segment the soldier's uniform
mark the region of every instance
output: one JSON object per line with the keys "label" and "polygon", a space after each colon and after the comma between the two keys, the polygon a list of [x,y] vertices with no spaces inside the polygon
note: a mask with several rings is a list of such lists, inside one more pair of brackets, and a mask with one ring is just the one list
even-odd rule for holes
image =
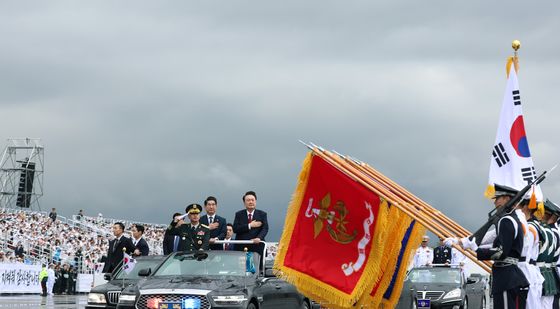
{"label": "soldier's uniform", "polygon": [[426,243],[425,247],[420,246],[416,251],[413,261],[413,267],[419,267],[426,266],[431,264],[433,260],[433,249],[428,246],[427,245],[428,239],[429,241],[429,237],[425,235],[423,238],[422,242]]}
{"label": "soldier's uniform", "polygon": [[[475,239],[470,239],[467,237],[460,239],[464,249],[469,248],[476,252],[478,260],[493,260],[492,273],[493,278],[492,283],[492,289],[494,309],[525,308],[527,289],[529,282],[523,273],[517,265],[522,257],[524,233],[523,226],[515,212],[512,212],[502,217],[484,236],[480,245],[476,245]],[[518,191],[509,187],[495,184],[495,198],[502,196],[515,196]]]}
{"label": "soldier's uniform", "polygon": [[451,263],[452,259],[452,251],[450,247],[443,245],[442,245],[433,249],[433,260],[432,264],[440,264]]}
{"label": "soldier's uniform", "polygon": [[[191,223],[183,224],[178,227],[174,227],[170,230],[170,234],[179,236],[179,240],[178,251],[188,251],[207,250],[209,249],[210,231],[208,228],[199,223],[199,224],[195,226]],[[186,210],[188,214],[199,214],[202,210],[202,206],[198,204],[192,204],[187,206]]]}

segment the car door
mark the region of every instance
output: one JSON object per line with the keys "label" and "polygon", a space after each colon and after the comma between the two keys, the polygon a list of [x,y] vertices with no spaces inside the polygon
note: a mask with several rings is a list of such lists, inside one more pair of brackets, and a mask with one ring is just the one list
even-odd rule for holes
{"label": "car door", "polygon": [[282,280],[275,277],[261,279],[261,284],[254,293],[258,295],[260,294],[263,300],[261,304],[261,308],[266,309],[295,308],[299,308],[299,304],[297,298],[297,290],[291,285]]}
{"label": "car door", "polygon": [[480,308],[482,300],[484,293],[484,287],[480,277],[469,277],[466,282],[465,287],[465,291],[469,301],[469,307]]}

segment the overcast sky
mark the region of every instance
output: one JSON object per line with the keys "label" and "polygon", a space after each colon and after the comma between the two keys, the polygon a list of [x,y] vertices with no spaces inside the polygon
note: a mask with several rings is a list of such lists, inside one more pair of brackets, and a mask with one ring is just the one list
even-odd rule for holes
{"label": "overcast sky", "polygon": [[[559,63],[558,58],[559,3],[505,3],[441,1],[378,4],[371,1],[1,1],[0,12],[0,148],[12,137],[40,138],[45,148],[44,195],[39,203],[44,211],[56,206],[60,214],[68,216],[83,208],[86,214],[168,224],[173,213],[212,194],[219,199],[219,213],[232,221],[234,212],[242,208],[241,196],[249,189],[258,193],[258,208],[269,212],[269,240],[279,240],[286,211],[306,149],[297,140],[304,139],[365,161],[472,231],[479,227],[492,205],[483,197],[505,84],[505,59],[512,54],[511,40],[521,39],[519,79],[529,143],[537,171],[547,169],[560,161],[558,120],[560,113],[557,96]],[[560,202],[560,172],[554,172],[543,185],[544,195]]]}

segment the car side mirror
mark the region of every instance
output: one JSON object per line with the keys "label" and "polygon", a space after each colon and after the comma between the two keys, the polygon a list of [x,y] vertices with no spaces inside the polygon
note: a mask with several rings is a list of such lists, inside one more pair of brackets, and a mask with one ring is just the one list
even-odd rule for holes
{"label": "car side mirror", "polygon": [[273,269],[265,269],[265,277],[276,277],[274,273]]}
{"label": "car side mirror", "polygon": [[103,277],[105,279],[103,280],[110,281],[111,279],[111,274],[107,273],[105,273]]}
{"label": "car side mirror", "polygon": [[151,273],[151,268],[144,268],[146,269],[142,269],[138,272],[138,276],[140,276],[145,277],[150,275]]}

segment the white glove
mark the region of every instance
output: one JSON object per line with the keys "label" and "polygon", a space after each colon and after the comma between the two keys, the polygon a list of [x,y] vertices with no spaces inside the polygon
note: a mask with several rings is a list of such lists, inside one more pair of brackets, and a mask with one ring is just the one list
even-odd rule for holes
{"label": "white glove", "polygon": [[467,237],[461,239],[462,247],[465,249],[470,249],[474,251],[475,251],[479,248],[478,247],[476,243],[476,239],[474,236],[472,240],[471,240]]}
{"label": "white glove", "polygon": [[445,246],[449,247],[453,247],[451,246],[454,245],[458,244],[458,238],[452,237],[448,237],[450,238],[446,238],[444,241]]}

